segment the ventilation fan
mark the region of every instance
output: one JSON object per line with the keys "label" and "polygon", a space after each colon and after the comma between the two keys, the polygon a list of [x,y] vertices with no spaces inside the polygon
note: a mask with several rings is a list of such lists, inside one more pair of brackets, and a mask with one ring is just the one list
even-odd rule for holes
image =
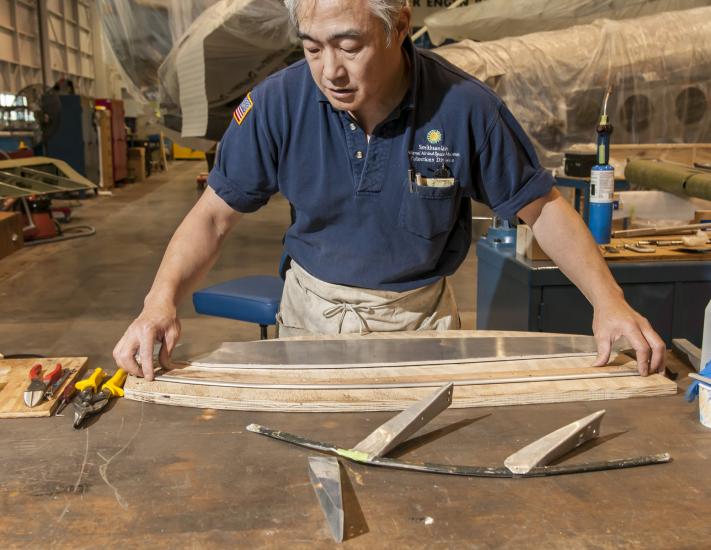
{"label": "ventilation fan", "polygon": [[[27,114],[32,113],[34,120],[30,125],[34,133],[34,144],[44,144],[53,134],[59,126],[61,115],[61,105],[60,100],[56,92],[51,89],[40,84],[32,84],[22,89],[16,93],[13,108],[18,111],[24,108]],[[28,122],[30,117],[25,117]]]}

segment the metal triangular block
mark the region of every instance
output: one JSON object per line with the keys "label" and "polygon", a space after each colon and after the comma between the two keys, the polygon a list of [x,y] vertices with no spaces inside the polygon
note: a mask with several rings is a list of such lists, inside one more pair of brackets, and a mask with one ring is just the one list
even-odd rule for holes
{"label": "metal triangular block", "polygon": [[340,466],[337,458],[329,457],[308,457],[309,467],[308,471],[310,480],[316,494],[334,540],[339,543],[343,541],[344,533],[344,516],[340,470]]}
{"label": "metal triangular block", "polygon": [[514,474],[525,474],[535,467],[547,465],[554,460],[563,456],[591,439],[598,437],[600,430],[600,425],[606,410],[600,410],[561,428],[537,440],[508,457],[503,464]]}
{"label": "metal triangular block", "polygon": [[356,445],[353,450],[367,454],[369,459],[383,456],[437,416],[451,404],[453,391],[453,383],[449,383],[443,386],[430,396],[412,405],[379,427],[366,438]]}

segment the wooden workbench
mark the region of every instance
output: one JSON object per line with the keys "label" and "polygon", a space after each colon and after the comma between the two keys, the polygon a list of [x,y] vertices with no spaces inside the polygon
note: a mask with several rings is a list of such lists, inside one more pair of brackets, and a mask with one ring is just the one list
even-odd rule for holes
{"label": "wooden workbench", "polygon": [[[0,449],[0,539],[4,548],[47,546],[85,548],[107,545],[159,548],[279,547],[300,548],[333,547],[331,539],[307,476],[307,451],[246,432],[244,428],[250,421],[347,446],[354,444],[393,413],[333,414],[262,413],[203,410],[119,401],[84,430],[73,431],[70,417],[0,420],[3,443]],[[711,431],[698,424],[698,406],[685,403],[680,392],[675,396],[615,401],[447,410],[400,452],[407,460],[479,465],[500,464],[509,453],[558,426],[604,407],[607,411],[599,440],[568,460],[583,462],[670,451],[673,463],[636,469],[547,478],[507,480],[463,478],[386,470],[346,463],[348,548],[494,547],[599,548],[615,547],[692,548],[707,546],[711,536],[711,484],[707,483],[711,453]],[[669,365],[680,374],[681,387],[686,387],[685,366],[670,356]]]}

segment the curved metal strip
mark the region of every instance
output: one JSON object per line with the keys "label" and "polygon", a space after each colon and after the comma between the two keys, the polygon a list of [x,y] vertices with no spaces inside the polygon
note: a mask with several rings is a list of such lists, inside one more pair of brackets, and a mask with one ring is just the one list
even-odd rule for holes
{"label": "curved metal strip", "polygon": [[515,474],[505,467],[491,467],[450,465],[429,463],[411,463],[385,458],[378,458],[368,459],[367,453],[357,453],[350,450],[339,448],[331,444],[314,441],[300,436],[254,424],[247,425],[248,431],[296,445],[318,451],[335,454],[359,463],[389,468],[439,474],[473,477],[512,478],[540,477],[629,468],[671,462],[671,457],[669,453],[581,464],[537,467],[533,468],[526,474]]}

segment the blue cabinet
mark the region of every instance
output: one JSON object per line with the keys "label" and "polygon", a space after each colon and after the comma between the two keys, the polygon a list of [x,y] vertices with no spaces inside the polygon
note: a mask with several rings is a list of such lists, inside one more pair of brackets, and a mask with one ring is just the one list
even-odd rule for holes
{"label": "blue cabinet", "polygon": [[60,95],[61,113],[59,127],[49,138],[46,144],[46,155],[66,161],[71,167],[94,183],[99,183],[99,146],[94,117],[94,99],[77,95]]}
{"label": "blue cabinet", "polygon": [[[513,247],[495,246],[482,239],[476,247],[478,261],[477,290],[477,329],[502,330],[516,330],[592,334],[593,308],[582,294],[551,261],[532,261],[517,255]],[[647,318],[669,347],[673,338],[687,338],[697,346],[701,345],[704,309],[711,298],[711,261],[675,261],[671,262],[609,262],[609,266],[630,305]]]}

